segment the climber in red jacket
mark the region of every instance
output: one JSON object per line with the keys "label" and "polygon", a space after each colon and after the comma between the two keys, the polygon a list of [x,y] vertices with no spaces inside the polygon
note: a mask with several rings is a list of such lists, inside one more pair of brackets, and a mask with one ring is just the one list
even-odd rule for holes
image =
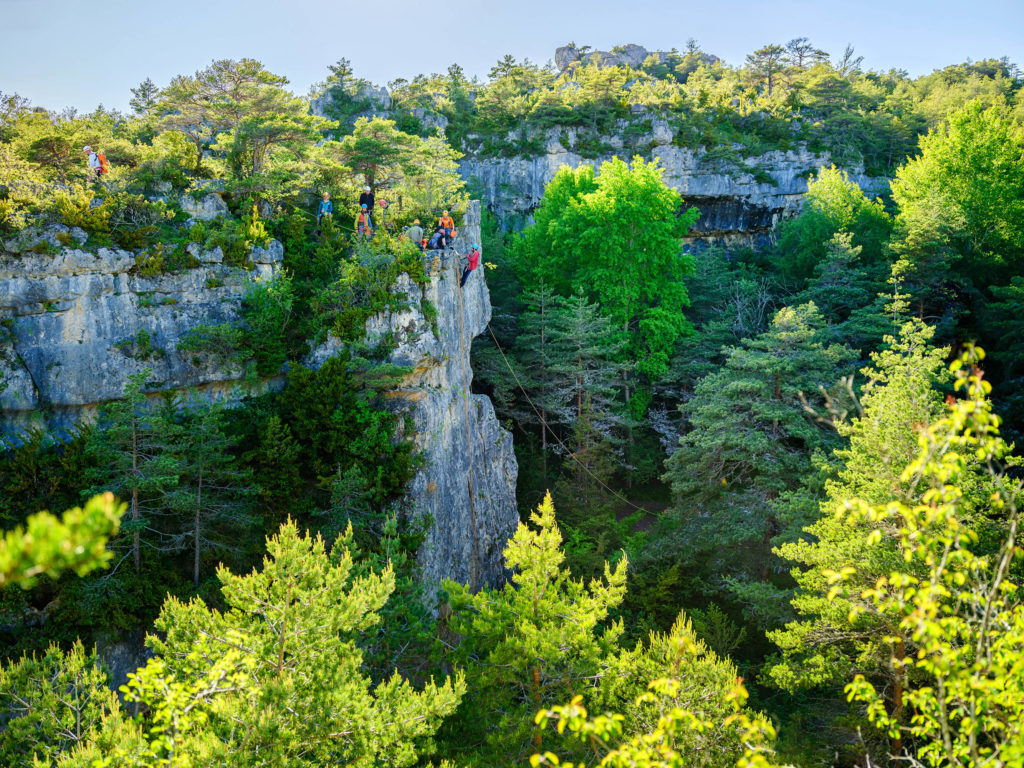
{"label": "climber in red jacket", "polygon": [[460,283],[460,287],[464,286],[471,272],[475,270],[479,264],[480,254],[476,245],[471,245],[471,252],[468,254],[463,254],[463,257],[467,258],[467,263],[462,274]]}

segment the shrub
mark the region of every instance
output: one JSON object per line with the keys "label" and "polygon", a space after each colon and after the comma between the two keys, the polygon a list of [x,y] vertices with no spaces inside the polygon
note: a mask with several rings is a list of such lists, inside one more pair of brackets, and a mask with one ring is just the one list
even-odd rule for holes
{"label": "shrub", "polygon": [[406,238],[391,237],[381,231],[372,241],[357,241],[353,257],[342,261],[339,279],[322,291],[313,300],[313,308],[321,327],[329,329],[341,340],[354,341],[362,339],[367,319],[379,312],[386,310],[397,311],[407,306],[406,297],[390,290],[400,274],[405,273],[421,286],[427,282],[420,251]]}
{"label": "shrub", "polygon": [[54,206],[59,217],[64,224],[70,227],[79,227],[90,234],[106,234],[109,230],[110,208],[104,204],[93,207],[92,203],[93,197],[92,192],[86,187],[65,189],[54,192]]}

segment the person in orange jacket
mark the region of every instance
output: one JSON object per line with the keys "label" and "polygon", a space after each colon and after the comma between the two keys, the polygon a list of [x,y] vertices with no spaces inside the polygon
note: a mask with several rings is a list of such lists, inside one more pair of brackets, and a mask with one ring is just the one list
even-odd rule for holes
{"label": "person in orange jacket", "polygon": [[357,235],[373,237],[370,215],[366,204],[362,204],[360,210],[355,219],[355,231]]}
{"label": "person in orange jacket", "polygon": [[448,240],[451,240],[455,235],[454,222],[448,211],[444,210],[442,215],[439,219],[438,226],[445,229]]}

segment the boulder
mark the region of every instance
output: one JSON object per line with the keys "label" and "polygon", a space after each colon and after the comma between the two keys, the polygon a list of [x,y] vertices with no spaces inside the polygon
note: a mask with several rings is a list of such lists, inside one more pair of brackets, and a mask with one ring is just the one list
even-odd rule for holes
{"label": "boulder", "polygon": [[266,278],[272,277],[275,272],[279,269],[283,262],[284,252],[283,245],[275,239],[271,239],[265,249],[254,245],[249,255],[249,259],[255,266],[256,273],[259,277]]}
{"label": "boulder", "polygon": [[209,251],[203,251],[198,243],[190,242],[186,248],[187,253],[202,263],[213,264],[219,264],[223,262],[224,255],[221,247],[217,246]]}
{"label": "boulder", "polygon": [[219,192],[210,192],[197,201],[191,194],[182,195],[180,199],[181,208],[194,220],[209,221],[216,218],[229,215],[228,207]]}
{"label": "boulder", "polygon": [[576,47],[572,46],[563,46],[556,49],[554,59],[555,64],[559,71],[565,71],[572,64],[580,60],[580,54]]}
{"label": "boulder", "polygon": [[72,241],[81,246],[87,241],[88,235],[84,230],[78,227],[69,227],[60,223],[49,225],[45,227],[29,227],[3,243],[3,249],[11,253],[20,253],[37,249],[41,244],[46,243],[50,248],[59,249],[70,246]]}

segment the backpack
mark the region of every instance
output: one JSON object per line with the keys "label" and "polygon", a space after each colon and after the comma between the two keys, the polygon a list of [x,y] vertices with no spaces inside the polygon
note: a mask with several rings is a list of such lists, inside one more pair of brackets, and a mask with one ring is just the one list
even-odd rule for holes
{"label": "backpack", "polygon": [[97,153],[97,158],[99,163],[99,167],[98,171],[101,175],[109,172],[109,165],[104,153],[100,152],[102,153]]}

